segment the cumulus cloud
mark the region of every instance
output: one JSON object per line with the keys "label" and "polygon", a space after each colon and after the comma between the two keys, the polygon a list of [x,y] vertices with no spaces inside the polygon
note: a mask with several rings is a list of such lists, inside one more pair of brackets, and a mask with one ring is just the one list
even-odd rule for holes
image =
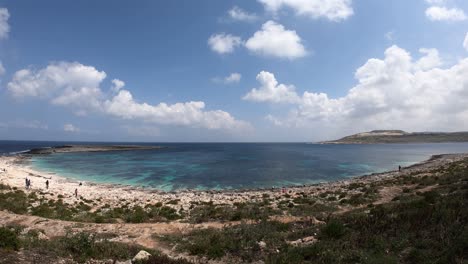
{"label": "cumulus cloud", "polygon": [[79,132],[79,128],[76,127],[72,124],[65,124],[63,128],[64,131],[67,132]]}
{"label": "cumulus cloud", "polygon": [[237,6],[233,6],[228,12],[229,17],[232,19],[237,21],[250,22],[256,21],[258,18],[259,17],[255,14],[252,14],[245,11]]}
{"label": "cumulus cloud", "polygon": [[462,21],[467,19],[467,17],[463,10],[462,10],[458,8],[449,8],[442,6],[430,6],[432,7],[427,8],[425,13],[428,18],[433,21]]}
{"label": "cumulus cloud", "polygon": [[292,9],[297,15],[306,16],[315,19],[321,18],[325,18],[332,21],[339,21],[344,20],[353,15],[352,2],[351,0],[257,0],[264,5],[267,10],[275,13],[284,7]]}
{"label": "cumulus cloud", "polygon": [[[405,50],[397,46],[392,46],[385,51],[384,59],[370,59],[356,71],[357,85],[351,88],[345,96],[331,99],[326,93],[320,93],[305,91],[295,105],[285,117],[270,116],[266,118],[277,125],[286,126],[324,128],[332,126],[334,130],[347,131],[359,131],[371,129],[399,128],[413,131],[468,130],[468,108],[468,58],[464,58],[454,65],[447,68],[441,68],[439,62],[434,59],[436,52],[432,50],[422,50],[423,56],[416,60]],[[270,97],[277,92],[270,88]],[[269,73],[270,79],[274,78],[273,74]]]}
{"label": "cumulus cloud", "polygon": [[222,54],[232,53],[236,47],[240,46],[242,43],[242,41],[240,37],[231,35],[232,34],[219,33],[221,34],[216,34],[211,36],[208,40],[208,44],[213,51]]}
{"label": "cumulus cloud", "polygon": [[223,78],[216,77],[211,80],[216,83],[228,84],[239,83],[242,77],[243,76],[239,73],[231,73],[230,75]]}
{"label": "cumulus cloud", "polygon": [[4,39],[7,38],[10,31],[10,27],[8,21],[10,15],[7,8],[0,8],[0,39]]}
{"label": "cumulus cloud", "polygon": [[274,75],[269,72],[263,71],[258,74],[256,78],[261,86],[253,89],[242,98],[245,100],[259,102],[284,103],[296,103],[300,101],[299,97],[295,91],[295,87],[291,85],[278,84],[278,83]]}
{"label": "cumulus cloud", "polygon": [[125,82],[118,79],[114,79],[112,80],[112,84],[111,91],[115,93],[116,93],[125,86]]}
{"label": "cumulus cloud", "polygon": [[467,52],[468,50],[468,33],[467,33],[464,40],[463,45],[463,46]]}
{"label": "cumulus cloud", "polygon": [[161,103],[157,105],[152,105],[145,103],[136,102],[130,92],[126,90],[121,90],[117,95],[110,100],[104,101],[106,112],[111,115],[125,119],[139,119],[148,122],[163,124],[198,126],[210,129],[246,129],[249,125],[243,121],[239,121],[234,118],[228,113],[220,110],[210,111],[204,111],[205,103],[198,101],[194,101],[183,103],[178,103],[170,105],[165,103]]}
{"label": "cumulus cloud", "polygon": [[100,83],[106,78],[106,73],[98,70],[91,66],[86,66],[76,62],[55,62],[50,64],[45,68],[37,70],[35,69],[23,69],[16,72],[13,76],[12,81],[8,83],[7,89],[15,98],[38,97],[50,100],[51,103],[74,108],[79,113],[85,114],[87,110],[95,110],[99,108],[102,95],[101,89],[99,87]]}
{"label": "cumulus cloud", "polygon": [[428,70],[437,67],[441,66],[443,64],[438,51],[437,49],[430,49],[422,48],[418,50],[423,54],[426,56],[421,57],[414,65],[416,70]]}
{"label": "cumulus cloud", "polygon": [[262,29],[254,33],[254,35],[245,42],[245,47],[252,52],[260,55],[291,59],[294,59],[306,56],[307,52],[304,46],[303,46],[301,38],[297,35],[296,31],[290,30],[286,30],[284,26],[273,21],[268,21],[262,25]]}
{"label": "cumulus cloud", "polygon": [[[76,62],[72,63],[66,62],[55,62],[42,69],[23,69],[16,72],[7,86],[9,93],[14,97],[19,99],[26,98],[38,98],[46,100],[55,105],[72,107],[76,114],[83,115],[92,112],[119,118],[160,124],[181,125],[211,129],[235,130],[250,129],[250,125],[243,121],[238,120],[225,111],[220,110],[206,111],[204,102],[191,102],[170,104],[162,103],[155,105],[137,102],[133,97],[130,91],[123,89],[125,83],[117,79],[112,80],[114,93],[106,96],[101,90],[100,85],[106,77],[106,73],[98,70],[91,66],[87,66]],[[234,80],[236,76],[230,78]]]}

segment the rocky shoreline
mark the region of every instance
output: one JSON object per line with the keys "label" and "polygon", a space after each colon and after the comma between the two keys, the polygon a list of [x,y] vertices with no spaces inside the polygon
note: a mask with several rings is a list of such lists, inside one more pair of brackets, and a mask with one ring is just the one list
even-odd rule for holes
{"label": "rocky shoreline", "polygon": [[[107,204],[111,206],[119,206],[124,203],[143,206],[157,202],[167,203],[176,200],[178,204],[171,207],[188,210],[193,203],[234,204],[261,200],[266,195],[276,200],[278,203],[282,201],[284,193],[298,194],[299,193],[317,195],[324,192],[332,192],[340,190],[351,184],[356,183],[368,184],[410,173],[438,168],[446,164],[466,158],[468,154],[444,154],[433,156],[427,160],[402,169],[402,173],[397,170],[360,176],[338,181],[313,184],[309,185],[281,187],[280,188],[233,190],[183,190],[168,192],[149,188],[111,184],[104,184],[73,180],[56,174],[40,172],[26,165],[24,161],[28,156],[21,155],[10,157],[0,157],[0,183],[23,190],[25,178],[29,178],[32,182],[32,190],[40,191],[48,196],[60,195],[65,203],[71,204],[76,203],[75,190],[77,190],[80,197],[90,200],[96,201],[97,207]],[[50,188],[46,190],[45,181],[50,181]]]}

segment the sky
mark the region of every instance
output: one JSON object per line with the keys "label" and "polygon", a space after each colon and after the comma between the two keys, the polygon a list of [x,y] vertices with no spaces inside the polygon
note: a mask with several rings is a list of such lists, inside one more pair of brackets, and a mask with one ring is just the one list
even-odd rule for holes
{"label": "sky", "polygon": [[333,139],[355,133],[378,129],[401,129],[407,131],[468,131],[468,0],[300,0],[200,1],[178,0],[168,1],[80,0],[0,0],[0,140],[128,141],[143,142],[306,142]]}

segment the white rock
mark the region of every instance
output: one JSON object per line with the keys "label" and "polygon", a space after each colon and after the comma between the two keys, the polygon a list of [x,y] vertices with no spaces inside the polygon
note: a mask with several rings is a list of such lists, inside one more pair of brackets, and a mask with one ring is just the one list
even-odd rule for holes
{"label": "white rock", "polygon": [[116,264],[132,264],[132,261],[130,260],[126,260],[128,261],[116,261]]}
{"label": "white rock", "polygon": [[266,248],[267,245],[266,244],[264,241],[259,241],[258,243],[259,247],[263,249]]}
{"label": "white rock", "polygon": [[151,254],[143,250],[141,250],[141,252],[140,250],[136,256],[135,254],[135,256],[132,260],[132,262],[140,261],[141,260],[145,260],[150,259],[148,258],[152,255]]}
{"label": "white rock", "polygon": [[49,237],[43,233],[41,232],[39,232],[38,235],[38,239],[41,240],[49,240]]}

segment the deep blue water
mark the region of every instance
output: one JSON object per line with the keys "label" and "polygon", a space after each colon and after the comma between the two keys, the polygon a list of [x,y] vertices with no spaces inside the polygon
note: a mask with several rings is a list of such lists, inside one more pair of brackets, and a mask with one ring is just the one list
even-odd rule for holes
{"label": "deep blue water", "polygon": [[[128,151],[92,153],[73,153],[36,156],[30,161],[36,169],[57,173],[78,180],[146,186],[168,191],[182,189],[236,189],[277,187],[291,185],[298,185],[337,180],[359,175],[395,169],[400,165],[405,166],[427,159],[434,154],[468,152],[468,143],[410,144],[343,145],[324,145],[300,143],[154,143],[152,144],[165,146],[169,148],[154,150]],[[11,152],[23,150],[33,147],[40,147],[66,144],[66,142],[0,142],[0,152]]]}

